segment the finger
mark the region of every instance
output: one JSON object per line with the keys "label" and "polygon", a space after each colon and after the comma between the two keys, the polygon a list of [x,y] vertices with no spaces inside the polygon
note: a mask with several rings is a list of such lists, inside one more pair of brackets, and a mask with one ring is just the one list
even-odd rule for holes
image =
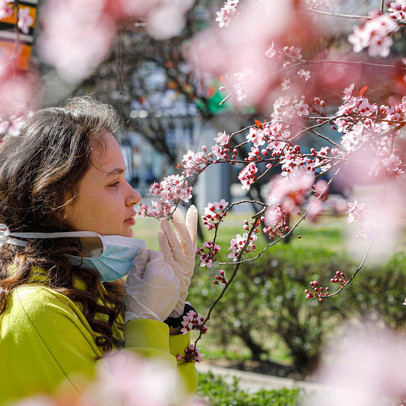
{"label": "finger", "polygon": [[192,240],[193,254],[194,256],[197,246],[197,231],[198,213],[197,208],[193,205],[191,205],[188,210],[186,216],[186,226],[188,230],[191,240]]}
{"label": "finger", "polygon": [[130,278],[132,274],[133,275],[137,277],[142,278],[143,275],[148,261],[149,253],[148,255],[148,250],[143,248],[140,248],[137,253],[136,257],[134,259],[133,264],[131,269],[132,271],[129,275]]}
{"label": "finger", "polygon": [[165,262],[163,253],[161,252],[150,249],[148,250],[149,258],[148,262],[153,263],[161,263],[163,264]]}
{"label": "finger", "polygon": [[165,233],[166,236],[175,261],[180,264],[182,264],[185,259],[185,254],[181,246],[177,236],[171,227],[168,221],[166,220],[161,220],[160,223],[161,230]]}
{"label": "finger", "polygon": [[193,242],[191,236],[187,227],[185,223],[185,220],[182,212],[177,208],[174,212],[172,217],[172,221],[175,227],[175,229],[179,238],[181,246],[184,251],[186,255],[193,255],[195,250],[194,249]]}
{"label": "finger", "polygon": [[158,234],[158,241],[160,248],[162,255],[163,253],[164,261],[165,263],[172,264],[173,260],[174,260],[171,248],[170,248],[166,235],[163,231],[159,231]]}

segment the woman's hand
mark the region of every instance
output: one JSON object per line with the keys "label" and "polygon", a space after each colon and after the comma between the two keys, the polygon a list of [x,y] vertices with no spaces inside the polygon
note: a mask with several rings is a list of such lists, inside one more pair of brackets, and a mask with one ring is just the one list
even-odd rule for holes
{"label": "woman's hand", "polygon": [[173,317],[178,317],[183,314],[185,303],[188,293],[188,289],[194,272],[196,249],[197,223],[197,218],[198,214],[196,208],[193,204],[188,210],[186,216],[186,221],[181,211],[177,208],[173,214],[172,221],[175,227],[176,233],[172,229],[168,221],[164,220],[160,221],[161,231],[158,235],[158,239],[160,247],[165,259],[165,263],[171,265],[179,279],[180,283],[180,291],[179,298],[170,316]]}
{"label": "woman's hand", "polygon": [[180,289],[179,277],[172,267],[165,261],[162,253],[152,250],[143,249],[136,257],[126,281],[125,288],[124,301],[126,306],[125,317],[125,322],[136,319],[153,319],[163,321],[170,315],[178,300]]}

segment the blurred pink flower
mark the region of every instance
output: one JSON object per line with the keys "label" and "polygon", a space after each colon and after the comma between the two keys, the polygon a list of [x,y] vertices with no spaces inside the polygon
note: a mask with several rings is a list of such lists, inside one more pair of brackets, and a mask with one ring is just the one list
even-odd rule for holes
{"label": "blurred pink flower", "polygon": [[373,15],[371,19],[366,22],[362,27],[355,26],[352,34],[348,37],[348,41],[353,45],[353,52],[359,52],[365,48],[368,48],[368,52],[370,56],[380,56],[385,57],[389,55],[390,47],[393,43],[391,35],[400,28],[395,21],[390,16],[385,14],[386,15]]}
{"label": "blurred pink flower", "polygon": [[65,79],[72,82],[79,81],[91,72],[108,54],[115,31],[115,24],[111,17],[104,12],[104,1],[98,0],[86,0],[56,1],[49,0],[44,4],[41,18],[43,29],[38,40],[39,56],[47,63],[56,68],[59,74]]}
{"label": "blurred pink flower", "polygon": [[194,4],[194,0],[179,0],[175,1],[171,0],[161,0],[154,8],[150,9],[145,18],[146,22],[146,30],[151,36],[159,40],[167,39],[179,35],[185,26],[186,20],[186,14]]}
{"label": "blurred pink flower", "polygon": [[[6,68],[0,71],[0,118],[3,120],[13,120],[12,117],[23,116],[31,107],[34,102],[35,97],[33,86],[36,78],[34,74],[19,73],[15,73],[10,63]],[[4,58],[0,58],[0,67],[6,59],[6,55]]]}
{"label": "blurred pink flower", "polygon": [[367,406],[385,404],[399,404],[406,393],[406,387],[404,379],[406,372],[406,354],[405,350],[406,338],[392,331],[383,329],[373,325],[360,325],[356,332],[352,326],[344,327],[345,334],[333,341],[325,350],[324,359],[330,360],[319,367],[316,375],[318,382],[323,383],[323,389],[318,392],[316,403],[314,397],[310,397],[305,405],[342,406]]}
{"label": "blurred pink flower", "polygon": [[90,406],[104,406],[120,404],[128,406],[168,406],[175,403],[176,395],[175,391],[179,384],[177,381],[176,371],[170,368],[163,362],[142,359],[127,351],[122,351],[105,358],[99,363],[97,377],[95,382],[84,395],[85,403]]}
{"label": "blurred pink flower", "polygon": [[234,20],[227,28],[210,28],[195,35],[188,48],[188,59],[196,66],[212,75],[224,77],[226,89],[230,92],[237,102],[243,102],[256,105],[267,96],[269,90],[277,85],[277,76],[268,74],[272,71],[277,71],[280,67],[280,62],[265,56],[266,51],[270,57],[269,48],[273,41],[278,41],[288,27],[292,28],[292,21],[295,17],[295,7],[292,0],[286,0],[282,2],[264,2],[256,3],[254,7],[241,9],[238,19]]}
{"label": "blurred pink flower", "polygon": [[13,0],[0,0],[0,20],[8,17],[12,15],[13,13],[13,9],[10,4],[11,2],[12,4]]}
{"label": "blurred pink flower", "polygon": [[365,221],[367,217],[371,215],[370,211],[367,209],[365,203],[358,203],[356,199],[351,203],[348,203],[348,214],[347,223],[352,224],[360,221],[361,222]]}
{"label": "blurred pink flower", "polygon": [[299,208],[305,201],[306,196],[310,191],[314,182],[314,175],[306,172],[300,169],[298,169],[288,178],[281,176],[276,177],[273,181],[268,198],[268,205],[273,206],[280,204],[289,213]]}
{"label": "blurred pink flower", "polygon": [[308,210],[307,215],[310,220],[310,221],[315,222],[320,215],[322,214],[324,206],[322,201],[319,199],[311,198],[309,202]]}

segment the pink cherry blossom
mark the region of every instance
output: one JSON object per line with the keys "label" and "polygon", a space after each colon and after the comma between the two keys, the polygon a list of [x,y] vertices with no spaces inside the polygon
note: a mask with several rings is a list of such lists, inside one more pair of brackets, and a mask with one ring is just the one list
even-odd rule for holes
{"label": "pink cherry blossom", "polygon": [[195,152],[189,150],[182,158],[183,171],[183,175],[186,177],[193,175],[194,173],[198,173],[202,171],[206,166],[208,162],[208,159],[203,152],[199,152],[195,153]]}
{"label": "pink cherry blossom", "polygon": [[289,58],[298,60],[302,59],[301,48],[297,47],[290,46],[285,46],[283,49],[283,53]]}
{"label": "pink cherry blossom", "polygon": [[200,266],[203,267],[207,266],[209,268],[213,267],[212,266],[213,262],[217,261],[216,255],[218,254],[221,249],[220,245],[216,244],[212,241],[207,241],[209,242],[204,242],[203,247],[199,249],[196,251],[200,258]]}
{"label": "pink cherry blossom", "polygon": [[399,29],[399,27],[395,21],[389,16],[385,14],[386,15],[377,15],[369,20],[361,27],[355,26],[353,32],[348,39],[353,46],[354,52],[360,52],[363,48],[368,48],[368,51],[371,56],[380,56],[385,57],[389,55],[389,49],[393,42],[389,36]]}
{"label": "pink cherry blossom", "polygon": [[330,4],[329,0],[305,0],[305,4],[312,9],[317,10],[326,10],[330,11],[332,8],[331,4]]}
{"label": "pink cherry blossom", "polygon": [[196,312],[192,310],[190,310],[187,314],[183,316],[182,327],[181,331],[183,334],[187,334],[189,332],[194,329],[199,330],[204,329],[202,330],[203,334],[207,331],[207,328],[203,328],[206,326],[202,326],[202,325],[204,321],[204,317],[198,316]]}
{"label": "pink cherry blossom", "polygon": [[305,71],[304,69],[300,69],[297,73],[297,74],[300,78],[304,79],[305,82],[309,80],[311,76],[310,71]]}
{"label": "pink cherry blossom", "polygon": [[239,2],[239,0],[227,0],[224,4],[220,11],[216,12],[217,16],[215,20],[219,22],[219,28],[225,27],[228,27],[233,18],[238,17],[239,13],[237,6]]}
{"label": "pink cherry blossom", "polygon": [[229,150],[228,148],[223,148],[220,146],[216,144],[217,145],[212,146],[211,151],[217,158],[219,160],[226,158]]}
{"label": "pink cherry blossom", "polygon": [[250,128],[248,133],[246,137],[248,141],[252,142],[256,147],[263,145],[264,145],[267,139],[268,138],[266,134],[263,130],[258,128],[254,127]]}
{"label": "pink cherry blossom", "polygon": [[352,97],[352,93],[355,85],[353,82],[351,85],[344,89],[343,94],[343,100],[345,101]]}
{"label": "pink cherry blossom", "polygon": [[[243,235],[237,234],[235,238],[230,241],[230,245],[229,250],[231,250],[231,253],[227,257],[233,259],[233,261],[236,261],[248,239],[248,233],[244,233]],[[246,250],[248,252],[250,252],[256,249],[254,242],[256,241],[257,237],[255,234],[251,234]]]}
{"label": "pink cherry blossom", "polygon": [[23,33],[28,34],[30,25],[32,24],[34,20],[29,14],[30,9],[28,8],[23,8],[19,7],[18,14],[18,24],[17,22],[18,27]]}
{"label": "pink cherry blossom", "polygon": [[269,47],[265,53],[265,56],[269,58],[273,58],[277,53],[277,50],[276,52],[274,41],[272,41],[272,43],[270,47]]}
{"label": "pink cherry blossom", "polygon": [[308,111],[309,105],[306,104],[302,98],[295,106],[295,110],[296,109],[298,115],[301,116],[308,115],[309,113],[309,109]]}
{"label": "pink cherry blossom", "polygon": [[4,118],[0,116],[0,137],[5,135],[14,136],[14,137],[19,135],[21,129],[29,118],[33,115],[33,111],[26,111],[22,110],[19,115],[12,115]]}
{"label": "pink cherry blossom", "polygon": [[281,83],[281,87],[283,91],[289,90],[290,88],[290,79],[286,79]]}
{"label": "pink cherry blossom", "polygon": [[367,209],[365,204],[363,203],[358,203],[356,199],[352,202],[348,203],[348,212],[347,210],[348,216],[347,221],[350,225],[351,224],[359,222],[363,222],[370,214],[369,210]]}
{"label": "pink cherry blossom", "polygon": [[242,189],[244,189],[249,190],[251,185],[255,182],[256,178],[256,174],[258,171],[258,169],[255,163],[249,163],[244,169],[239,172],[238,178],[240,181],[242,185]]}
{"label": "pink cherry blossom", "polygon": [[214,139],[219,145],[224,146],[228,145],[228,144],[230,140],[230,136],[226,134],[225,130],[224,132],[219,132],[217,138],[214,138]]}
{"label": "pink cherry blossom", "polygon": [[391,17],[404,23],[406,22],[406,4],[405,0],[397,0],[395,1],[390,3],[390,5],[388,8],[388,13]]}
{"label": "pink cherry blossom", "polygon": [[189,345],[185,350],[185,356],[183,357],[179,355],[177,357],[178,360],[180,360],[184,362],[202,362],[204,354],[202,354],[199,348],[194,346],[195,345]]}
{"label": "pink cherry blossom", "polygon": [[13,13],[13,9],[10,3],[13,3],[13,0],[0,0],[0,20],[3,19],[10,17]]}
{"label": "pink cherry blossom", "polygon": [[225,214],[225,209],[228,204],[224,199],[221,199],[220,202],[209,203],[204,209],[204,214],[202,217],[203,224],[206,229],[210,230],[214,228],[224,216]]}

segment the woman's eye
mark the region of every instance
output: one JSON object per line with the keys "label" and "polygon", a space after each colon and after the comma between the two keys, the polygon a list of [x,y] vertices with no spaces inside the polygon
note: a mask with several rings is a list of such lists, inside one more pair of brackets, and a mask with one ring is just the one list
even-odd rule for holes
{"label": "woman's eye", "polygon": [[115,181],[117,182],[113,182],[113,183],[108,186],[110,187],[115,187],[119,185],[119,181]]}

